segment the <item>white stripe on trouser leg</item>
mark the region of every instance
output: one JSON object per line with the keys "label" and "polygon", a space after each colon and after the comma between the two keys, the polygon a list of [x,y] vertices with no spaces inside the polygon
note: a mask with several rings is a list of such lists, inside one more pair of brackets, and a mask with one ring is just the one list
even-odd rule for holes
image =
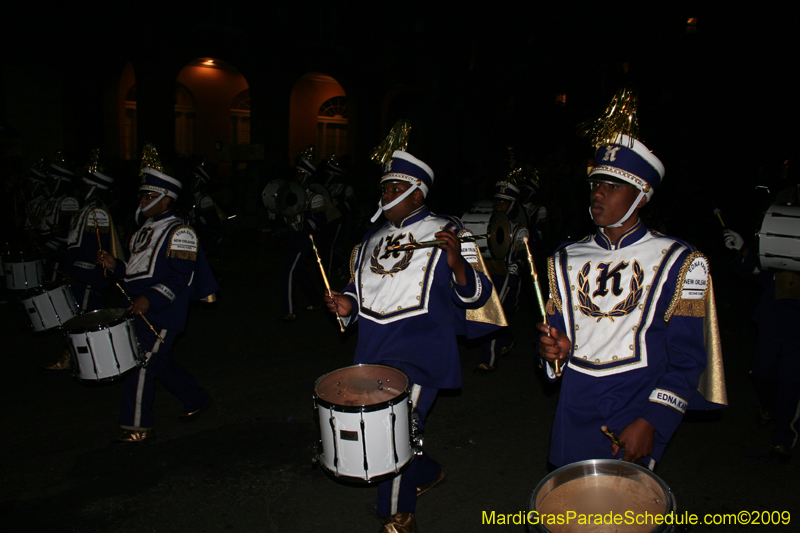
{"label": "white stripe on trouser leg", "polygon": [[[146,376],[146,367],[140,369],[137,385],[133,425],[136,427],[141,427],[142,401],[144,389],[144,385]],[[161,339],[166,337],[167,329],[162,329],[159,334],[161,338],[157,337],[152,352],[145,352],[145,359],[149,360],[153,354],[158,352],[161,344]]]}
{"label": "white stripe on trouser leg", "polygon": [[493,367],[495,363],[496,357],[496,339],[492,339],[490,342],[490,359],[489,366]]}
{"label": "white stripe on trouser leg", "polygon": [[792,440],[790,448],[794,448],[798,441],[798,433],[796,430],[795,426],[797,423],[799,417],[800,419],[800,402],[798,402],[797,408],[795,412],[794,417],[790,423],[789,427],[794,436]]}
{"label": "white stripe on trouser leg", "polygon": [[[390,505],[390,514],[393,515],[397,514],[397,511],[402,474],[395,477],[392,485]],[[411,390],[412,414],[417,405],[421,391],[421,386],[414,384]]]}
{"label": "white stripe on trouser leg", "polygon": [[301,255],[301,253],[298,253],[291,267],[288,282],[288,294],[289,314],[294,314],[293,303],[293,278],[294,272]]}

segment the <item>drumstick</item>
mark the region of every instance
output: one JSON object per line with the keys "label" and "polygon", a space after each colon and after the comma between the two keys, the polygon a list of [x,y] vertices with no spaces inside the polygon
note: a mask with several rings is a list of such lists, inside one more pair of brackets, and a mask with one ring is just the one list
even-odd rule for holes
{"label": "drumstick", "polygon": [[316,259],[319,265],[322,276],[328,295],[334,302],[334,308],[336,317],[340,328],[340,332],[345,333],[345,328],[342,319],[338,311],[338,306],[334,300],[327,276],[325,272],[323,264],[314,241],[313,235],[309,234],[313,249],[316,256]]}
{"label": "drumstick", "polygon": [[[547,315],[546,308],[539,282],[536,266],[529,248],[529,241],[527,235],[523,239],[527,253],[527,257],[531,271],[533,283],[544,325],[548,327],[548,331],[547,336],[550,337],[549,328],[549,323]],[[560,377],[562,373],[560,369],[558,359],[552,363],[554,363],[554,370],[556,377]]]}
{"label": "drumstick", "polygon": [[101,261],[103,261],[103,269],[104,277],[107,277],[107,270],[105,266],[103,258],[104,256],[103,251],[98,224],[96,213],[96,210],[91,213],[93,214],[95,230],[97,238],[99,248],[101,256]]}
{"label": "drumstick", "polygon": [[623,451],[626,451],[625,446],[613,432],[609,430],[606,425],[602,425],[600,429],[607,436],[611,439],[611,441]]}
{"label": "drumstick", "polygon": [[[137,316],[139,316],[142,318],[151,330],[162,343],[164,343],[163,339],[156,331],[152,325],[149,321],[144,315],[145,314],[141,314]],[[119,282],[115,282],[116,285],[132,305],[134,305],[134,302],[122,287]]]}
{"label": "drumstick", "polygon": [[720,209],[716,208],[713,211],[714,214],[717,215],[718,218],[720,222],[723,227],[727,227],[726,226],[721,216],[721,212]]}
{"label": "drumstick", "polygon": [[[386,248],[387,252],[412,250],[420,248],[438,246],[438,245],[447,243],[444,239],[435,239],[437,240],[424,241],[400,244],[389,246]],[[484,235],[466,235],[458,238],[459,242],[474,242],[480,239],[487,239],[491,237],[488,233]]]}

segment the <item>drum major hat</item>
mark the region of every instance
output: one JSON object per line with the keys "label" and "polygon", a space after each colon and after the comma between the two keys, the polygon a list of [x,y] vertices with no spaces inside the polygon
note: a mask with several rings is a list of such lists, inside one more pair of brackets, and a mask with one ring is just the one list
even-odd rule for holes
{"label": "drum major hat", "polygon": [[643,143],[625,134],[618,134],[613,143],[604,144],[597,149],[595,160],[596,164],[588,176],[588,182],[612,182],[629,184],[642,191],[649,201],[653,194],[655,187],[659,185],[664,175],[665,169],[662,163]]}
{"label": "drum major hat", "polygon": [[495,199],[508,200],[512,202],[519,200],[520,189],[514,184],[506,180],[501,180],[496,183],[495,188],[494,197]]}
{"label": "drum major hat", "polygon": [[176,200],[182,188],[181,182],[176,179],[165,174],[153,168],[148,167],[142,170],[142,177],[138,192],[150,191],[165,195]]}
{"label": "drum major hat", "polygon": [[434,174],[431,168],[426,164],[412,155],[402,151],[394,151],[390,160],[384,164],[383,173],[380,183],[391,181],[402,181],[407,182],[421,190],[424,197],[427,197],[429,190],[433,183]]}
{"label": "drum major hat", "polygon": [[74,173],[66,169],[61,166],[54,163],[51,163],[48,168],[48,172],[51,177],[57,180],[65,181],[71,183],[74,176]]}

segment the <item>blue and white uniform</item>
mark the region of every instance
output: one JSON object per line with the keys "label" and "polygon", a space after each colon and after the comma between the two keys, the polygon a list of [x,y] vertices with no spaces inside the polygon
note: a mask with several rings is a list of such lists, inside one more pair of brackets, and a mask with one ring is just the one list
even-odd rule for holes
{"label": "blue and white uniform", "polygon": [[[572,342],[572,350],[563,371],[563,382],[553,428],[549,460],[557,467],[584,459],[612,458],[610,441],[600,430],[601,424],[618,434],[636,418],[643,418],[655,428],[654,451],[644,462],[660,460],[666,446],[690,404],[697,402],[708,408],[697,389],[700,376],[706,366],[703,326],[709,274],[708,259],[687,244],[649,230],[639,221],[616,242],[611,242],[602,230],[578,242],[562,246],[548,262],[551,298],[547,306],[551,326],[566,333]],[[546,364],[549,379],[555,379],[552,368]]]}
{"label": "blue and white uniform", "polygon": [[[433,214],[424,206],[409,214],[397,227],[389,221],[370,231],[354,252],[351,268],[352,282],[342,291],[353,303],[353,313],[344,321],[348,325],[357,320],[359,324],[359,335],[355,358],[356,364],[382,364],[400,369],[410,377],[414,410],[419,416],[419,429],[424,428],[426,416],[436,397],[439,388],[460,388],[462,381],[456,336],[467,334],[467,309],[481,308],[491,296],[492,286],[488,277],[470,265],[470,259],[476,258],[477,250],[473,243],[463,243],[462,250],[465,260],[466,285],[460,286],[456,283],[444,251],[437,247],[395,252],[387,252],[388,246],[435,239],[434,234],[444,229],[452,229],[458,234],[463,228],[459,219]],[[398,513],[413,513],[416,506],[416,488],[438,477],[442,468],[426,454],[415,459],[403,474],[379,485],[378,514],[384,517]]]}
{"label": "blue and white uniform", "polygon": [[172,345],[177,334],[185,329],[190,300],[203,298],[216,291],[217,286],[199,244],[195,231],[171,210],[149,219],[130,239],[130,256],[128,261],[117,260],[114,275],[124,280],[125,289],[131,300],[143,295],[151,304],[145,316],[162,338],[157,338],[141,318],[136,317],[136,333],[148,360],[148,365],[129,374],[125,377],[120,425],[125,429],[138,431],[151,428],[154,422],[153,401],[156,379],[183,402],[185,412],[190,413],[208,405],[210,396],[181,365],[172,358]]}
{"label": "blue and white uniform", "polygon": [[115,232],[109,210],[102,200],[96,197],[89,199],[84,207],[73,217],[67,240],[67,247],[64,259],[64,272],[78,280],[81,284],[72,286],[73,295],[83,311],[90,311],[100,309],[105,306],[103,291],[108,285],[109,279],[103,274],[103,268],[96,263],[98,248],[98,234],[104,250],[112,250],[112,236]]}

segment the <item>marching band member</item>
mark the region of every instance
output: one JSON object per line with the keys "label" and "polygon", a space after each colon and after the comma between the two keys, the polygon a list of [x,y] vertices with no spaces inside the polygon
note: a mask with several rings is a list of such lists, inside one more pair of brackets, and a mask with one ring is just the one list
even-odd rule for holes
{"label": "marching band member", "polygon": [[[557,466],[587,459],[622,457],[625,461],[643,460],[652,470],[688,408],[721,407],[707,402],[698,391],[698,383],[708,361],[704,344],[704,319],[709,291],[709,266],[706,257],[684,242],[647,229],[639,217],[639,210],[649,201],[664,175],[664,166],[641,142],[620,133],[615,140],[597,148],[596,165],[590,174],[590,214],[598,231],[578,242],[562,245],[548,261],[551,298],[547,305],[550,327],[540,323],[539,354],[551,364],[545,365],[549,379],[556,379],[553,362],[563,367],[563,381],[553,427],[549,460]],[[617,434],[625,450],[612,443],[599,428],[604,425]]]}
{"label": "marching band member", "polygon": [[[355,249],[351,263],[351,282],[341,293],[333,292],[326,300],[332,313],[338,311],[347,326],[358,321],[359,330],[355,364],[382,364],[400,369],[409,376],[414,411],[419,417],[419,428],[424,427],[427,414],[436,397],[438,389],[461,387],[461,374],[456,335],[466,333],[466,310],[480,308],[492,296],[492,285],[489,279],[464,258],[458,234],[464,227],[458,218],[432,214],[424,202],[433,181],[433,172],[428,165],[406,152],[395,151],[383,170],[378,216],[381,212],[387,220],[369,232]],[[383,533],[416,531],[415,510],[417,497],[441,481],[446,470],[424,453],[415,459],[404,473],[378,485],[378,513],[384,520]],[[388,247],[434,239],[442,239],[438,247],[391,252]],[[476,256],[475,246],[463,246]]]}
{"label": "marching band member", "polygon": [[52,260],[53,273],[52,280],[56,279],[58,270],[63,261],[62,255],[66,246],[72,217],[80,210],[80,205],[77,199],[71,196],[73,185],[74,173],[66,168],[66,164],[62,155],[58,152],[46,170],[51,181],[52,196],[45,204],[42,215],[43,227],[42,236],[46,237],[47,241],[45,245]]}
{"label": "marching band member", "polygon": [[140,206],[136,216],[141,212],[147,219],[141,228],[130,239],[130,256],[127,261],[103,251],[98,252],[98,263],[111,270],[116,278],[123,279],[126,293],[133,302],[129,309],[135,314],[147,319],[136,318],[136,331],[139,342],[146,353],[147,365],[128,374],[124,380],[120,425],[124,431],[117,441],[127,443],[138,443],[153,436],[154,415],[153,404],[156,379],[184,403],[183,418],[192,417],[210,406],[212,402],[211,395],[197,383],[194,377],[172,358],[172,347],[178,333],[185,330],[190,299],[203,299],[216,291],[217,287],[194,230],[175,214],[173,204],[177,199],[182,186],[180,182],[158,170],[150,167],[143,169],[140,192]]}
{"label": "marching band member", "polygon": [[[493,199],[494,210],[507,215],[511,225],[510,246],[505,256],[501,259],[485,260],[487,271],[491,276],[492,282],[498,294],[508,321],[515,314],[518,304],[520,289],[520,272],[526,268],[527,257],[524,238],[528,236],[528,229],[514,219],[519,209],[518,203],[520,191],[515,178],[520,175],[521,169],[517,169],[510,172],[507,178],[496,183]],[[496,369],[498,356],[510,352],[514,343],[514,335],[509,326],[499,330],[488,337],[482,346],[480,363],[475,370],[481,373],[487,373]]]}
{"label": "marching band member", "polygon": [[[791,459],[792,450],[796,447],[800,433],[800,328],[800,273],[788,270],[766,271],[758,267],[757,256],[740,235],[731,229],[725,229],[723,235],[726,248],[740,252],[734,263],[738,274],[760,285],[763,291],[752,317],[758,325],[758,334],[755,354],[751,363],[750,376],[759,400],[758,424],[763,426],[774,422],[769,458],[788,463]],[[777,204],[798,206],[800,187],[794,186],[778,195]]]}
{"label": "marching band member", "polygon": [[105,308],[104,290],[109,284],[109,279],[104,273],[102,267],[96,264],[97,251],[101,249],[110,250],[116,256],[122,256],[122,251],[111,215],[104,198],[109,192],[114,179],[105,174],[99,164],[98,155],[99,150],[94,150],[86,175],[81,178],[81,184],[77,192],[84,202],[82,209],[73,217],[68,236],[64,264],[64,274],[78,281],[72,288],[73,295],[83,311],[90,311]]}
{"label": "marching band member", "polygon": [[305,209],[297,215],[283,217],[290,230],[287,236],[288,255],[284,270],[282,293],[282,310],[281,321],[294,321],[297,317],[297,306],[296,295],[298,289],[302,291],[309,303],[307,310],[317,309],[322,303],[319,293],[313,284],[307,270],[308,259],[312,251],[312,247],[308,234],[317,234],[327,222],[327,203],[323,195],[310,189],[310,178],[316,169],[310,160],[313,153],[313,146],[300,153],[295,170],[295,180],[306,190],[306,202]]}

